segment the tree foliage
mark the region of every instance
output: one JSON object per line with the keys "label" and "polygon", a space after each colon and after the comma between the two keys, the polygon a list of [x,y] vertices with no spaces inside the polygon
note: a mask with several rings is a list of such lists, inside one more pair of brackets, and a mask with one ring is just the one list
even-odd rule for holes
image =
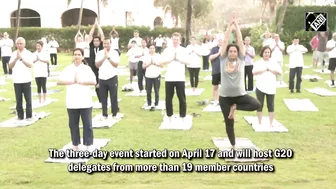
{"label": "tree foliage", "polygon": [[[188,1],[184,0],[158,0],[155,2],[155,6],[159,6],[166,7],[167,5],[171,8],[172,14],[176,16],[177,14],[183,20],[185,20],[187,15],[187,5]],[[194,19],[203,17],[209,14],[211,11],[213,7],[213,1],[211,0],[193,0],[193,9],[192,16]]]}

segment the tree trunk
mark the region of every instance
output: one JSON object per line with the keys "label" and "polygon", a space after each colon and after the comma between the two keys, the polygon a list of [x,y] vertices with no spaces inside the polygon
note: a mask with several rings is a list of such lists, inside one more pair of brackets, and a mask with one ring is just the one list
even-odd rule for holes
{"label": "tree trunk", "polygon": [[186,38],[184,46],[185,45],[186,47],[189,41],[190,35],[191,37],[191,31],[192,13],[193,5],[192,7],[193,1],[194,0],[188,0],[187,11],[186,26]]}
{"label": "tree trunk", "polygon": [[18,5],[16,19],[16,28],[15,41],[18,37],[20,25],[20,21],[21,9],[21,0],[18,0]]}
{"label": "tree trunk", "polygon": [[97,0],[98,16],[98,23],[100,23],[100,0]]}
{"label": "tree trunk", "polygon": [[283,5],[281,9],[281,13],[279,19],[277,23],[276,29],[276,33],[279,33],[277,34],[281,33],[281,29],[283,24],[284,19],[288,5],[288,0],[284,0],[283,3]]}
{"label": "tree trunk", "polygon": [[82,20],[83,6],[84,0],[81,1],[81,6],[79,14],[78,25],[77,26],[79,32],[80,29]]}

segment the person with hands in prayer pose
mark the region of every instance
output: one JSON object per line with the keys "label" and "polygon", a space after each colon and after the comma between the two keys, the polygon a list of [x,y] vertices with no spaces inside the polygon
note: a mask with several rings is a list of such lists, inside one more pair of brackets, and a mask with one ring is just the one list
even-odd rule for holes
{"label": "person with hands in prayer pose", "polygon": [[273,127],[274,113],[274,102],[276,91],[276,76],[282,74],[282,71],[279,65],[275,60],[271,59],[271,56],[272,52],[270,47],[266,46],[262,48],[261,53],[260,55],[263,59],[256,62],[252,71],[255,76],[257,76],[256,81],[256,95],[261,105],[259,109],[257,110],[257,114],[259,126],[263,125],[262,124],[262,113],[265,96],[266,96],[267,106],[269,114],[270,127]]}
{"label": "person with hands in prayer pose", "polygon": [[57,82],[57,85],[66,85],[66,106],[68,114],[69,120],[69,125],[73,147],[73,150],[78,150],[81,143],[80,136],[79,121],[81,117],[83,125],[83,145],[86,146],[86,149],[79,149],[82,150],[86,150],[93,151],[93,142],[92,115],[92,107],[93,105],[91,91],[90,87],[96,85],[96,81],[95,76],[93,72],[89,66],[84,64],[84,51],[80,48],[76,48],[73,52],[73,63],[65,68],[61,73]]}
{"label": "person with hands in prayer pose", "polygon": [[18,37],[16,40],[16,44],[17,50],[12,53],[9,62],[9,69],[12,69],[12,75],[14,86],[15,95],[16,101],[16,107],[17,115],[19,120],[24,120],[24,112],[22,104],[23,103],[22,96],[23,95],[25,99],[26,105],[26,119],[29,120],[33,117],[32,106],[32,95],[31,88],[32,74],[31,69],[33,65],[34,57],[30,51],[25,48],[26,42],[24,38]]}
{"label": "person with hands in prayer pose", "polygon": [[102,119],[104,120],[108,118],[107,107],[108,92],[110,94],[110,98],[112,111],[112,115],[113,119],[117,119],[118,107],[118,77],[117,72],[118,72],[117,68],[120,62],[120,58],[118,52],[111,48],[111,38],[106,38],[103,42],[104,49],[98,52],[96,56],[96,60],[95,64],[99,70],[99,92],[102,104],[102,115],[103,115]]}
{"label": "person with hands in prayer pose", "polygon": [[179,114],[182,122],[186,115],[187,107],[186,103],[185,84],[185,67],[190,64],[187,50],[184,47],[180,46],[181,36],[179,33],[175,32],[172,36],[173,45],[166,48],[163,53],[162,56],[161,64],[167,64],[167,68],[165,78],[165,94],[166,112],[170,123],[172,123],[173,109],[173,105],[172,101],[176,87],[176,91],[179,102]]}
{"label": "person with hands in prayer pose", "polygon": [[291,93],[294,93],[294,80],[296,75],[296,92],[299,93],[301,92],[301,84],[302,80],[301,75],[302,77],[302,72],[304,64],[303,53],[305,53],[309,50],[307,48],[302,45],[299,44],[299,39],[296,37],[293,38],[293,43],[287,47],[287,52],[289,55],[289,67],[290,71],[289,76],[289,88]]}
{"label": "person with hands in prayer pose", "polygon": [[195,37],[191,37],[191,41],[190,39],[191,44],[186,47],[187,51],[188,51],[191,61],[190,61],[191,63],[187,66],[189,71],[190,80],[190,84],[192,88],[193,92],[196,91],[197,86],[198,88],[199,78],[199,74],[201,67],[201,60],[202,62],[201,56],[202,58],[201,51],[201,46],[197,44],[197,41]]}
{"label": "person with hands in prayer pose", "polygon": [[[162,67],[159,63],[159,61],[160,55],[155,52],[155,48],[154,44],[152,44],[149,49],[149,55],[145,56],[143,60],[144,60],[143,68],[146,69],[145,77],[146,79],[146,83],[147,101],[147,105],[152,108],[149,110],[154,111],[155,107],[157,107],[159,103],[160,79],[161,81],[161,67]],[[151,97],[152,89],[154,86],[155,99],[154,106],[152,106],[152,95]]]}
{"label": "person with hands in prayer pose", "polygon": [[[43,46],[44,45],[42,41],[38,41],[36,44],[36,51],[34,54],[36,59],[32,62],[34,63],[33,68],[35,79],[37,86],[37,90],[39,101],[39,103],[43,103],[45,102],[47,98],[47,90],[46,86],[48,74],[48,70],[49,56],[46,52],[42,50]],[[41,92],[43,91],[43,102],[42,101],[42,96]]]}
{"label": "person with hands in prayer pose", "polygon": [[[270,47],[272,51],[272,56],[271,58],[278,63],[281,69],[282,69],[283,63],[283,53],[285,50],[285,43],[280,40],[280,36],[277,34],[275,34],[274,37],[274,39],[270,46]],[[283,80],[283,75],[281,72],[279,79],[279,83],[282,84]]]}
{"label": "person with hands in prayer pose", "polygon": [[[240,28],[237,22],[236,18],[235,13],[232,15],[232,19],[228,28],[225,34],[222,45],[220,48],[221,72],[221,85],[219,97],[219,102],[222,113],[225,121],[226,131],[228,137],[233,149],[235,148],[236,141],[235,140],[234,124],[235,114],[236,110],[251,111],[255,111],[260,107],[260,103],[254,98],[248,95],[245,89],[244,73],[245,67],[244,61],[245,51],[243,40]],[[228,44],[229,42],[230,35],[233,29],[237,30],[236,31],[236,44]]]}

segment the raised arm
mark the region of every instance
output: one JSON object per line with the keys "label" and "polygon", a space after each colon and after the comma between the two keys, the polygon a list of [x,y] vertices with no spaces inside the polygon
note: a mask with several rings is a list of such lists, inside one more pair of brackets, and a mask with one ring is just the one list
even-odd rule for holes
{"label": "raised arm", "polygon": [[90,44],[93,39],[93,35],[95,30],[96,24],[97,26],[96,22],[97,24],[97,20],[91,29],[89,33],[89,42]]}
{"label": "raised arm", "polygon": [[244,47],[243,39],[241,31],[239,25],[236,20],[235,18],[234,20],[234,24],[236,31],[236,43],[238,46],[242,56],[245,56],[245,53],[246,49]]}
{"label": "raised arm", "polygon": [[80,29],[75,36],[74,40],[76,45],[78,42],[79,44],[78,38],[80,35],[83,39],[83,36],[80,31]]}
{"label": "raised arm", "polygon": [[232,25],[231,23],[225,33],[222,45],[220,49],[220,56],[224,56],[225,52],[226,54],[226,49],[228,45],[230,37],[230,35],[232,31]]}
{"label": "raised arm", "polygon": [[114,26],[110,34],[112,34],[114,32],[119,39],[119,34],[116,30]]}
{"label": "raised arm", "polygon": [[97,26],[99,35],[98,33],[99,37],[100,36],[102,42],[105,38],[104,33],[100,25],[98,23]]}

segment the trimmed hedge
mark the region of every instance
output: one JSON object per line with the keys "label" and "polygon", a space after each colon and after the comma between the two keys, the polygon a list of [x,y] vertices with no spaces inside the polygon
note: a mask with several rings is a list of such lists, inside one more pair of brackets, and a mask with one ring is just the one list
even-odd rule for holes
{"label": "trimmed hedge", "polygon": [[[26,39],[26,45],[27,49],[35,50],[35,45],[37,40],[45,36],[49,40],[53,36],[59,42],[60,46],[59,51],[66,52],[73,49],[75,45],[74,44],[74,38],[77,31],[77,27],[66,27],[57,29],[53,28],[41,28],[27,27],[25,28],[20,28],[19,35]],[[133,37],[133,31],[138,30],[141,37],[156,37],[160,34],[163,36],[167,35],[169,36],[175,32],[179,32],[184,36],[184,30],[179,28],[174,28],[170,29],[161,27],[155,27],[154,31],[148,27],[116,27],[116,31],[120,34],[119,46],[121,50],[126,50],[129,39]],[[1,28],[0,33],[7,32],[11,37],[15,36],[15,28]],[[105,36],[109,36],[110,31],[112,30],[112,26],[105,26],[101,28],[104,32]],[[93,26],[89,26],[83,27],[82,25],[81,30],[82,33],[84,29],[87,34],[88,34]],[[97,29],[95,33],[97,35]]]}
{"label": "trimmed hedge", "polygon": [[[300,30],[305,30],[305,13],[308,12],[327,12],[328,14],[328,26],[332,32],[336,30],[336,7],[334,6],[288,6],[287,9],[284,20],[282,28],[283,28],[283,32],[288,33],[294,34],[296,32]],[[277,10],[276,19],[275,18],[276,24],[279,19],[281,7],[280,6]],[[310,32],[313,33],[315,32]]]}

